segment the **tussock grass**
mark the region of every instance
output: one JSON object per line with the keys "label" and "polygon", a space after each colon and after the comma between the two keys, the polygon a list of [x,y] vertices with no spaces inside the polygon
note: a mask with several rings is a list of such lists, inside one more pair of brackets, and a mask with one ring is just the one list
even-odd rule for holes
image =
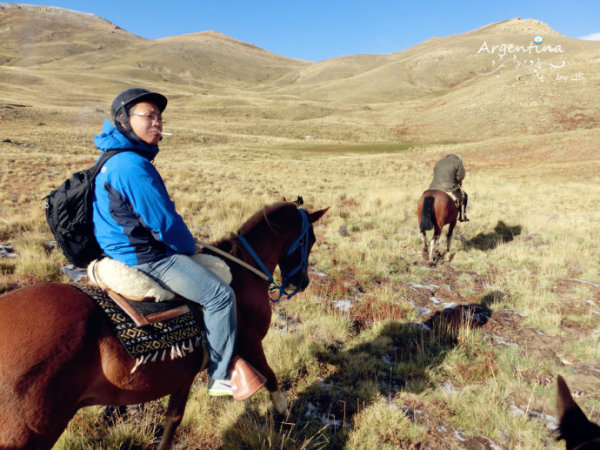
{"label": "tussock grass", "polygon": [[353,430],[349,433],[348,444],[349,448],[360,448],[364,449],[373,448],[389,449],[398,448],[403,448],[407,449],[414,448],[413,443],[423,441],[426,437],[426,429],[413,423],[402,410],[395,404],[391,404],[383,399],[358,412],[355,417]]}

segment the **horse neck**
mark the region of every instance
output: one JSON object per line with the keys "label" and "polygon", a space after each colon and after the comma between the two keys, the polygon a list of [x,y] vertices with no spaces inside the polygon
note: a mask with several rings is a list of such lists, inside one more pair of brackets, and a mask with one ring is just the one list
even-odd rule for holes
{"label": "horse neck", "polygon": [[283,256],[286,249],[286,244],[288,243],[290,234],[289,232],[277,232],[263,222],[256,229],[249,233],[246,237],[250,245],[271,273],[272,273]]}

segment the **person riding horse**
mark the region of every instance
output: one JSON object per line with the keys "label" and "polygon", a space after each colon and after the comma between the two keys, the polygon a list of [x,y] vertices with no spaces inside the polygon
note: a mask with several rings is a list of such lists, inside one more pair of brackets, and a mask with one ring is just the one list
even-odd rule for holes
{"label": "person riding horse", "polygon": [[462,188],[462,183],[466,174],[461,157],[456,154],[449,154],[436,163],[434,170],[434,177],[428,189],[429,190],[441,190],[450,194],[455,197],[459,204],[458,208],[459,212],[459,221],[466,222],[470,220],[466,217],[466,210],[468,199],[468,195]]}
{"label": "person riding horse", "polygon": [[[177,211],[168,193],[162,178],[152,163],[159,150],[158,144],[162,137],[163,113],[167,105],[167,98],[161,94],[141,88],[131,88],[122,92],[113,100],[111,108],[113,123],[106,119],[101,133],[94,140],[96,147],[103,152],[115,149],[128,149],[115,155],[105,163],[95,181],[93,208],[94,233],[101,249],[107,256],[137,269],[155,279],[164,287],[189,300],[202,305],[207,344],[210,360],[208,367],[210,395],[233,395],[230,379],[230,365],[235,347],[237,324],[235,295],[230,286],[191,258],[197,249],[193,236]],[[234,369],[244,370],[246,365],[242,363]]]}

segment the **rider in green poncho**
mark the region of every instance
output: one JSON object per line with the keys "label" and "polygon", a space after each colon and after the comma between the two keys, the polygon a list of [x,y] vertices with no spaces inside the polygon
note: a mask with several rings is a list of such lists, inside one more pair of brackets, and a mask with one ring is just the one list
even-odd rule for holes
{"label": "rider in green poncho", "polygon": [[465,177],[465,171],[461,156],[454,154],[449,154],[436,163],[434,170],[434,177],[428,189],[429,190],[442,190],[453,194],[458,199],[459,205],[459,221],[463,222],[470,221],[466,216],[466,210],[468,198],[467,194],[462,188],[462,182]]}

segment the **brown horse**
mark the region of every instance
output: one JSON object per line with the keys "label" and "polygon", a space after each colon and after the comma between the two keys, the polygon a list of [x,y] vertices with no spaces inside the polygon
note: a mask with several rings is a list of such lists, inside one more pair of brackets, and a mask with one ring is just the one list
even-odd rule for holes
{"label": "brown horse", "polygon": [[[135,363],[111,332],[107,321],[85,293],[68,284],[48,283],[15,290],[0,297],[0,448],[50,449],[79,408],[91,405],[120,405],[140,403],[170,395],[163,436],[158,448],[166,449],[171,446],[177,426],[181,422],[191,385],[197,373],[207,365],[207,355],[198,350],[180,359],[152,362],[141,365],[132,375],[131,370]],[[239,230],[238,235],[217,244],[220,249],[230,252],[250,264],[256,265],[258,257],[271,273],[278,264],[282,271],[289,270],[298,264],[302,252],[306,259],[315,239],[311,224],[324,214],[327,209],[308,213],[290,202],[278,202],[259,211]],[[261,342],[268,330],[271,317],[271,309],[268,293],[268,282],[240,266],[230,264],[233,277],[232,286],[236,293],[238,313],[238,328],[237,353],[265,375],[275,408],[280,412],[286,412],[287,402],[279,391],[276,377],[266,361]],[[309,284],[306,264],[292,276],[288,277],[288,284],[294,289],[303,289]],[[288,251],[302,234],[307,241],[302,243],[305,251]],[[242,234],[257,255],[253,257],[238,241]]]}
{"label": "brown horse", "polygon": [[[449,252],[452,238],[452,234],[456,225],[458,215],[458,211],[452,198],[446,192],[438,190],[426,190],[419,200],[417,207],[417,215],[424,246],[423,251],[423,255],[428,255],[428,259],[431,264],[435,263],[435,258],[437,251],[436,247],[443,228],[447,223],[449,226],[447,236],[447,247],[446,252]],[[428,246],[426,231],[433,229],[434,233]]]}
{"label": "brown horse", "polygon": [[559,433],[558,440],[564,439],[566,442],[566,449],[576,449],[585,450],[600,449],[600,426],[588,420],[586,416],[573,399],[565,380],[559,375],[557,379],[557,404],[560,420],[558,429]]}

